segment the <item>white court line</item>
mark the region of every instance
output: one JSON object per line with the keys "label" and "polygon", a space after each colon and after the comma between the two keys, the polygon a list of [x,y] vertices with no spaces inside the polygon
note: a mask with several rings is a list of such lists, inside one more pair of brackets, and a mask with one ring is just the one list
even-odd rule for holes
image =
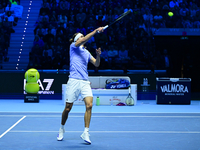
{"label": "white court line", "polygon": [[[200,131],[90,131],[90,133],[161,133],[168,134],[166,133],[171,134],[200,134]],[[59,131],[30,131],[14,130],[16,131],[11,131],[9,132],[16,133],[54,133]],[[71,133],[81,133],[84,131],[66,131],[64,132]]]}
{"label": "white court line", "polygon": [[[120,117],[120,115],[114,116],[94,116],[93,114],[92,118],[200,118],[200,116],[132,116],[134,115],[130,116],[125,116],[121,115]],[[48,117],[53,117],[51,118],[55,117],[58,118],[56,117],[60,118],[60,115],[26,115],[26,117],[43,117],[47,118]],[[0,117],[21,117],[21,115],[0,115]],[[74,118],[78,118],[83,117],[83,115],[81,116],[70,116],[69,114],[69,117]]]}
{"label": "white court line", "polygon": [[[200,114],[200,112],[92,112],[92,114]],[[58,112],[57,111],[55,112],[49,112],[43,111],[45,112],[41,111],[12,111],[14,112],[10,111],[8,112],[4,111],[0,111],[0,113],[24,113],[22,114],[27,113],[38,113],[36,114],[43,113],[47,114],[49,113],[62,114],[62,111]],[[69,114],[81,114],[86,112],[72,112]]]}
{"label": "white court line", "polygon": [[27,116],[24,116],[19,120],[12,126],[2,134],[0,135],[0,139],[1,138],[8,132],[13,128]]}

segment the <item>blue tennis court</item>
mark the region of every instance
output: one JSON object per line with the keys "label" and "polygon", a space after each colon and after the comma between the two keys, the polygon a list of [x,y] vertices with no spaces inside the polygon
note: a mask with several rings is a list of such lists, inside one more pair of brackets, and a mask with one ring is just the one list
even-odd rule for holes
{"label": "blue tennis court", "polygon": [[[81,134],[84,128],[84,106],[74,106],[65,126],[64,141],[57,141],[56,137],[60,126],[61,115],[64,105],[60,104],[56,101],[42,101],[36,104],[28,104],[18,101],[2,101],[0,116],[0,144],[2,150],[34,150],[38,149],[43,150],[76,149],[83,149],[88,150],[92,149],[99,150],[122,150],[120,149],[135,150],[167,150],[171,149],[178,150],[196,150],[200,149],[200,109],[199,101],[192,102],[191,105],[171,105],[172,110],[166,105],[154,105],[154,101],[139,101],[137,106],[129,107],[125,106],[94,106],[90,128],[90,138],[93,144],[89,145],[85,144],[80,137]],[[40,109],[45,106],[45,102],[49,104],[49,110],[41,111]],[[2,111],[2,107],[8,104],[12,105],[12,107],[8,107],[7,110]],[[14,102],[16,107],[21,107],[21,111],[17,111],[13,107]],[[179,112],[172,112],[179,108]],[[159,112],[159,107],[164,111]],[[26,111],[29,106],[30,112]],[[55,109],[50,113],[51,108]],[[150,109],[145,110],[146,106]]]}

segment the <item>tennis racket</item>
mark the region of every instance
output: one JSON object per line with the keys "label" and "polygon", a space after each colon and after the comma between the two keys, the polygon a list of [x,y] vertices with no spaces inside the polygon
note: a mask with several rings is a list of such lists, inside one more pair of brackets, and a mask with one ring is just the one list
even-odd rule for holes
{"label": "tennis racket", "polygon": [[134,100],[132,96],[131,95],[130,90],[131,90],[129,86],[129,94],[125,101],[126,105],[131,106],[135,105],[134,104]]}
{"label": "tennis racket", "polygon": [[126,16],[130,13],[131,13],[131,10],[129,10],[127,11],[122,14],[114,21],[108,25],[107,24],[104,28],[103,26],[103,30],[104,30],[109,27],[116,23],[116,22],[120,20]]}

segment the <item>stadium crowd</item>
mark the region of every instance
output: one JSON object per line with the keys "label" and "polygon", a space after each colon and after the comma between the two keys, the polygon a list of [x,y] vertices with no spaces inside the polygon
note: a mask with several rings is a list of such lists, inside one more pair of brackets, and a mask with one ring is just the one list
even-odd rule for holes
{"label": "stadium crowd", "polygon": [[20,0],[1,0],[0,5],[0,69],[2,69],[2,65],[1,65],[3,61],[9,61],[9,58],[7,57],[8,51],[8,49],[10,45],[10,39],[11,33],[13,33],[15,32],[13,28],[13,26],[16,26],[18,21],[18,16],[17,18],[14,14],[14,12],[15,11],[11,10],[12,3],[14,5],[18,5],[20,4]]}
{"label": "stadium crowd", "polygon": [[[156,50],[154,39],[154,31],[158,28],[200,28],[200,1],[196,0],[125,0],[127,1],[119,0],[50,0],[43,0],[39,15],[35,25],[33,46],[29,56],[29,63],[28,68],[33,67],[39,69],[69,69],[69,40],[75,32],[80,32],[85,35],[100,26],[104,26],[114,21],[119,15],[128,10],[133,12],[128,16],[115,24],[101,34],[97,34],[85,45],[94,57],[95,55],[95,49],[99,47],[102,49],[101,62],[99,69],[122,69],[126,71],[128,69],[151,69],[152,71],[156,69],[165,69],[170,66],[170,57],[168,54],[166,49],[160,50]],[[89,69],[98,69],[89,64]],[[167,12],[173,12],[174,15],[170,17]],[[1,29],[6,27],[2,25],[6,22],[6,20],[0,25]],[[11,31],[7,29],[9,31],[3,30],[7,35]],[[6,51],[3,51],[3,55],[6,55]],[[0,4],[0,11],[2,7]],[[3,8],[8,5],[6,4]]]}

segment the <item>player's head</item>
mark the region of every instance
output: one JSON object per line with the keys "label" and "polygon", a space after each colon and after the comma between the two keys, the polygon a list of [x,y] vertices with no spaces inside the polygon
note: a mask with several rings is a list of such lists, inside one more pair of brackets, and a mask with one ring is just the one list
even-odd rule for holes
{"label": "player's head", "polygon": [[81,33],[75,33],[71,39],[70,38],[70,43],[75,42],[76,42],[85,36]]}

